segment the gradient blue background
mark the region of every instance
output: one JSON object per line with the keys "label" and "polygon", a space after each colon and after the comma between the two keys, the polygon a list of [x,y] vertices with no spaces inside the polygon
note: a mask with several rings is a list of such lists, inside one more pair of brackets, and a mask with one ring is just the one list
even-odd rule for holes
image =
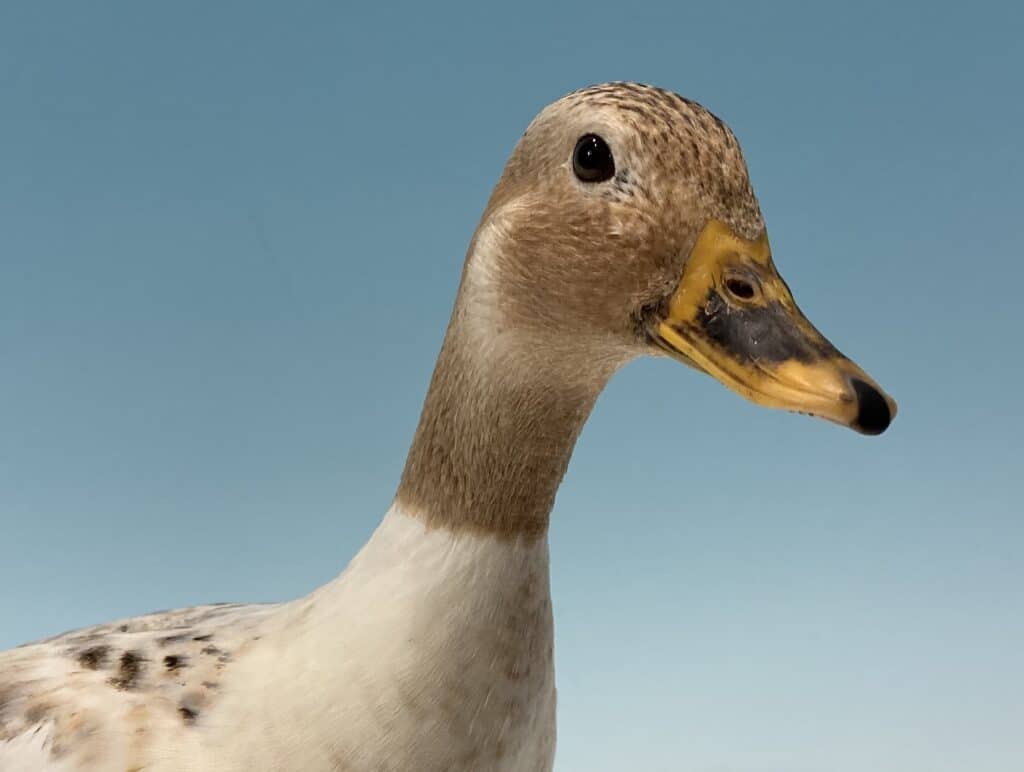
{"label": "gradient blue background", "polygon": [[110,618],[205,601],[289,599],[334,576],[363,543],[390,502],[452,302],[464,251],[505,157],[534,113],[567,90],[611,78],[649,81],[702,101],[732,125],[742,141],[782,270],[809,317],[900,400],[900,417],[881,439],[749,405],[717,384],[669,361],[638,361],[615,378],[585,430],[558,500],[551,530],[560,709],[558,770],[700,770],[704,772],[999,772],[1024,769],[1024,520],[1018,494],[1022,471],[1021,75],[1021,12],[972,5],[967,10],[863,4],[629,7],[611,3],[350,7],[337,3],[3,4],[0,20],[0,647]]}

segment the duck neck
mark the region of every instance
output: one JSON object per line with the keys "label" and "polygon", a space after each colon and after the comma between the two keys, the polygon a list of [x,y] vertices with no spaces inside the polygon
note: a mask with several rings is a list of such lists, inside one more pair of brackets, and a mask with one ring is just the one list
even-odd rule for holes
{"label": "duck neck", "polygon": [[430,527],[492,535],[502,539],[536,539],[545,536],[556,492],[566,470],[576,439],[614,367],[583,363],[541,336],[502,332],[491,336],[461,302],[456,307],[433,376],[395,499],[402,509],[425,520]]}

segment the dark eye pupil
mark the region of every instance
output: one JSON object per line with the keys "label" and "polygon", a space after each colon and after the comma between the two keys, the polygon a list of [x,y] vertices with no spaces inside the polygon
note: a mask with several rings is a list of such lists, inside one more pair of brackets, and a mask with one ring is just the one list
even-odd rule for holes
{"label": "dark eye pupil", "polygon": [[583,182],[600,182],[611,178],[615,172],[614,162],[611,151],[606,142],[599,136],[592,134],[587,134],[580,138],[576,146],[573,156],[573,166],[575,175]]}

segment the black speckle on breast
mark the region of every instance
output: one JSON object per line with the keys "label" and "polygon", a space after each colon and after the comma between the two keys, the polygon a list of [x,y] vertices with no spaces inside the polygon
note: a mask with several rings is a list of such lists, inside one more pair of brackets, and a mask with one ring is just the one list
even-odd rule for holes
{"label": "black speckle on breast", "polygon": [[180,670],[188,665],[188,657],[181,655],[168,655],[163,658],[163,663],[168,672],[173,672]]}
{"label": "black speckle on breast", "polygon": [[109,680],[110,684],[119,690],[126,691],[137,688],[139,679],[144,671],[146,659],[137,651],[125,651],[120,658],[116,675]]}
{"label": "black speckle on breast", "polygon": [[205,692],[193,691],[182,695],[178,703],[178,713],[181,717],[183,722],[186,726],[191,726],[195,724],[201,711],[206,703],[207,698]]}
{"label": "black speckle on breast", "polygon": [[106,666],[110,657],[110,646],[106,645],[98,645],[84,649],[77,654],[76,659],[80,666],[92,670],[96,670]]}
{"label": "black speckle on breast", "polygon": [[157,640],[158,645],[162,646],[168,646],[182,643],[188,640],[190,634],[186,633],[181,633],[164,636],[159,638]]}
{"label": "black speckle on breast", "polygon": [[214,645],[210,644],[201,649],[201,654],[212,657],[216,657],[218,663],[217,668],[218,670],[222,669],[225,664],[230,662],[232,658],[230,653]]}

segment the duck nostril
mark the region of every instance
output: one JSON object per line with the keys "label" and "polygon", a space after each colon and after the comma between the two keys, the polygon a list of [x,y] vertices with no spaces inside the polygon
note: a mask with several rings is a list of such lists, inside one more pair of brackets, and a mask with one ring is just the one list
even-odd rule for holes
{"label": "duck nostril", "polygon": [[749,300],[753,298],[755,294],[755,290],[752,284],[746,280],[734,277],[730,277],[725,282],[725,286],[730,293],[741,300]]}

